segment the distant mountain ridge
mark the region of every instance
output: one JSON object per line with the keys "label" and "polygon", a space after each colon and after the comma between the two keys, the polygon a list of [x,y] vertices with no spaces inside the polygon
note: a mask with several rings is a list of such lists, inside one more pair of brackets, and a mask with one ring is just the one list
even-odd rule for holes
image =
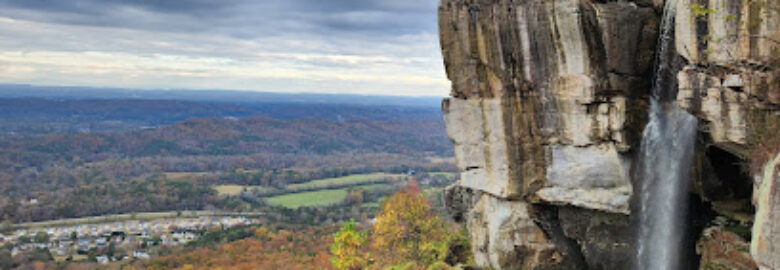
{"label": "distant mountain ridge", "polygon": [[408,106],[419,107],[439,107],[442,97],[425,97],[337,94],[307,93],[283,93],[225,90],[142,90],[122,88],[110,88],[39,86],[16,84],[0,84],[0,98],[36,98],[59,99],[128,99],[151,100],[173,100],[207,102],[250,103],[298,103],[331,104],[376,105]]}
{"label": "distant mountain ridge", "polygon": [[166,125],[193,118],[229,118],[268,117],[278,119],[291,119],[312,118],[332,120],[337,122],[355,119],[385,120],[442,119],[440,110],[434,107],[416,106],[304,103],[281,103],[259,102],[254,103],[185,101],[177,100],[127,99],[63,99],[41,98],[0,98],[0,133],[48,133],[94,131],[128,130]]}

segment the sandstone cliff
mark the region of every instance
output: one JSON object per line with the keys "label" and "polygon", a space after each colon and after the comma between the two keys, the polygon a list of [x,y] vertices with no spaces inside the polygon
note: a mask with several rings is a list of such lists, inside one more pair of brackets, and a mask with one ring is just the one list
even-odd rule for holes
{"label": "sandstone cliff", "polygon": [[[633,246],[632,213],[635,181],[633,175],[636,154],[646,120],[652,68],[662,2],[645,0],[610,2],[583,0],[526,1],[508,0],[442,0],[439,11],[440,40],[448,78],[453,82],[451,96],[442,105],[448,133],[454,144],[461,181],[448,189],[448,205],[453,215],[467,224],[471,234],[472,247],[477,265],[505,269],[632,269]],[[694,231],[690,252],[702,261],[694,265],[716,264],[723,256],[727,262],[747,258],[740,266],[780,270],[780,215],[780,180],[774,164],[751,171],[733,163],[749,163],[759,146],[771,154],[758,163],[771,163],[778,150],[765,143],[780,134],[778,119],[780,96],[776,81],[780,28],[776,0],[698,1],[683,0],[677,4],[675,44],[684,68],[678,72],[678,104],[700,119],[699,152],[691,183],[695,194],[690,226]],[[752,234],[728,234],[723,228],[751,228]],[[718,247],[734,247],[740,255],[720,256]],[[696,256],[693,242],[699,242]]]}
{"label": "sandstone cliff", "polygon": [[[777,213],[780,208],[780,178],[777,167],[777,155],[780,147],[780,88],[777,81],[780,55],[780,13],[778,1],[697,1],[683,0],[679,3],[692,8],[680,9],[676,14],[676,43],[677,51],[687,64],[678,74],[679,88],[678,103],[703,121],[703,138],[715,148],[723,149],[746,163],[753,162],[752,176],[740,177],[721,173],[699,179],[702,186],[699,193],[704,200],[711,202],[715,211],[720,215],[734,219],[746,219],[743,223],[752,224],[752,232],[731,243],[750,241],[749,257],[746,248],[733,249],[719,259],[702,257],[702,265],[726,265],[730,268],[749,269],[757,267],[761,269],[780,269],[780,217]],[[740,191],[719,192],[731,182],[752,182],[753,188],[747,202],[738,202]],[[706,246],[712,239],[705,233],[699,241],[701,246]],[[743,258],[752,257],[754,265],[750,268]],[[710,162],[717,162],[714,156],[710,154]],[[727,245],[715,245],[725,251]],[[743,260],[739,267],[732,263]],[[723,228],[718,223],[712,229]],[[756,210],[744,206],[752,204]],[[707,187],[707,182],[718,184]]]}

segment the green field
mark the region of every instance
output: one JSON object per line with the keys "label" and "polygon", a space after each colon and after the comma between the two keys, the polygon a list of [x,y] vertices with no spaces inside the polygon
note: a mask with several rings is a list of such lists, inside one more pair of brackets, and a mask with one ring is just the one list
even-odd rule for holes
{"label": "green field", "polygon": [[428,175],[432,176],[430,177],[439,176],[443,176],[447,178],[448,179],[454,179],[455,175],[455,173],[451,172],[429,172]]}
{"label": "green field", "polygon": [[371,202],[369,203],[365,203],[361,205],[361,207],[368,208],[379,208],[381,207],[381,203],[379,202]]}
{"label": "green field", "polygon": [[[314,190],[331,188],[335,187],[352,186],[366,185],[378,180],[390,178],[395,179],[401,179],[406,176],[402,174],[370,173],[372,174],[358,174],[341,177],[313,180],[308,182],[296,184],[292,184],[285,187],[285,190],[291,192],[303,190]],[[238,195],[245,188],[249,190],[257,189],[261,192],[273,190],[272,188],[257,186],[231,185],[217,185],[212,187],[221,195]]]}
{"label": "green field", "polygon": [[402,174],[371,173],[373,174],[358,174],[341,177],[321,179],[298,184],[293,184],[286,187],[287,190],[314,189],[327,188],[336,185],[359,185],[368,183],[382,179],[389,178],[398,179],[405,176]]}
{"label": "green field", "polygon": [[[267,198],[269,203],[295,209],[304,206],[322,206],[334,204],[341,202],[343,200],[347,193],[348,188],[343,188],[341,189],[329,189],[309,192],[305,192],[281,195]],[[375,184],[371,185],[360,186],[361,189],[375,189],[389,186],[386,184]]]}

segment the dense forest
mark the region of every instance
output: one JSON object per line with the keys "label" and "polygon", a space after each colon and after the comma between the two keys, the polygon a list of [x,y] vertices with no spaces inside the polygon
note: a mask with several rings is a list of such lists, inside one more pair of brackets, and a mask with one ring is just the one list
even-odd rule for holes
{"label": "dense forest", "polygon": [[[419,107],[338,105],[328,104],[208,104],[186,101],[124,100],[61,100],[24,98],[0,100],[0,115],[6,115],[0,126],[5,131],[0,138],[0,219],[12,223],[109,214],[156,211],[248,208],[232,198],[217,195],[212,186],[230,184],[272,187],[271,193],[279,194],[293,191],[284,189],[287,185],[317,179],[375,172],[404,173],[411,171],[453,171],[451,142],[445,137],[442,117],[429,108]],[[115,129],[74,131],[79,124],[97,126],[107,122],[115,123]],[[58,122],[60,127],[49,129],[13,129],[20,127],[52,126],[50,122]],[[193,174],[199,176],[180,179],[166,177],[171,173]],[[181,118],[186,119],[169,124],[159,124]]]}

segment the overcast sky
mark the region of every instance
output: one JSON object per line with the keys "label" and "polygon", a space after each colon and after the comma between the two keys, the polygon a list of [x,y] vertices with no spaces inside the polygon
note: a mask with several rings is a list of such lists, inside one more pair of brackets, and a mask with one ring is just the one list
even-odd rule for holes
{"label": "overcast sky", "polygon": [[134,88],[149,89],[221,89],[289,92],[353,93],[428,96],[445,96],[450,88],[444,74],[437,36],[436,11],[438,0],[0,0],[0,83]]}

